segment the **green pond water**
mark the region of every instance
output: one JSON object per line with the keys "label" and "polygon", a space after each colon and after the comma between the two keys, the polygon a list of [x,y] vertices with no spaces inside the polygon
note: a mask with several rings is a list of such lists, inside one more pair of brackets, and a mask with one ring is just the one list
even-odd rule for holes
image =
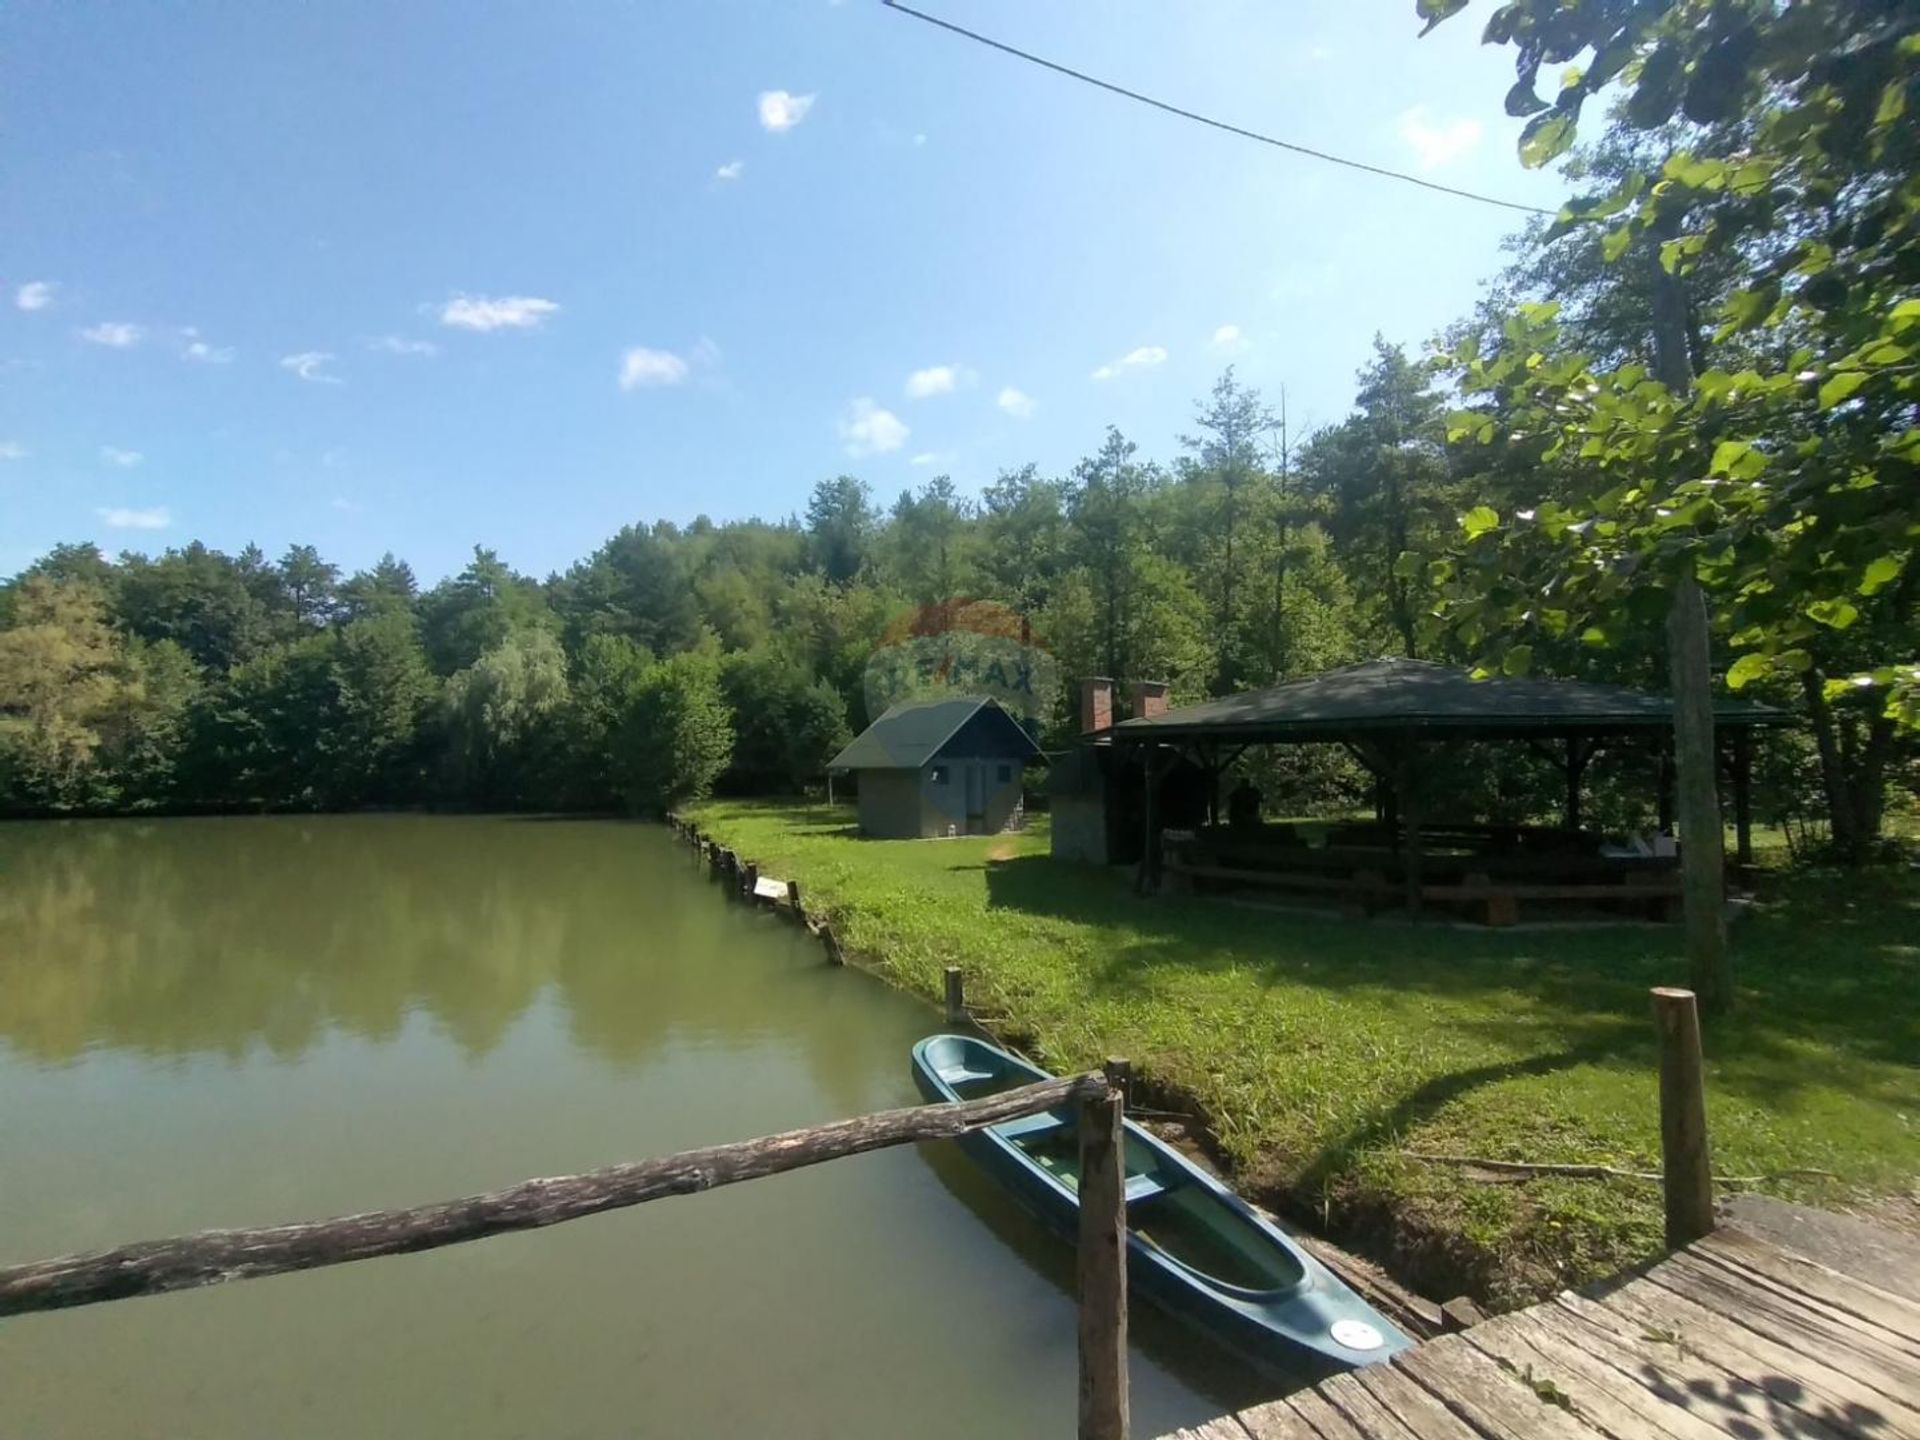
{"label": "green pond water", "polygon": [[[377,816],[0,824],[0,1264],[210,1227],[273,1223],[420,1202],[914,1102],[907,1047],[939,1024],[933,1009],[856,971],[833,969],[795,928],[722,900],[684,850],[658,828],[610,822]],[[967,1436],[1070,1436],[1076,1407],[1072,1257],[948,1147],[898,1149],[536,1232],[291,1276],[0,1322],[0,1435],[14,1437],[238,1437]],[[1272,1391],[1162,1316],[1135,1306],[1134,1431],[1147,1437]]]}

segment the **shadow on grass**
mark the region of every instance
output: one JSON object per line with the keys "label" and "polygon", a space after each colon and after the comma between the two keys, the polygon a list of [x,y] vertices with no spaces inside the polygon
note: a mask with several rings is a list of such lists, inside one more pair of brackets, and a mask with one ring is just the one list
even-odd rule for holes
{"label": "shadow on grass", "polygon": [[1623,1023],[1594,1027],[1595,1034],[1577,1045],[1516,1060],[1477,1066],[1439,1075],[1413,1089],[1390,1106],[1378,1110],[1327,1143],[1303,1169],[1300,1183],[1314,1188],[1350,1168],[1357,1154],[1375,1149],[1427,1121],[1447,1105],[1481,1087],[1521,1078],[1533,1078],[1565,1071],[1581,1065],[1612,1060],[1636,1050],[1639,1035]]}
{"label": "shadow on grass", "polygon": [[[1237,906],[1202,897],[1134,896],[1128,874],[1028,855],[985,863],[989,905],[1106,929],[1115,936],[1089,979],[1099,992],[1170,999],[1190,973],[1235,970],[1253,973],[1267,986],[1301,985],[1325,992],[1416,994],[1460,1006],[1446,1024],[1516,1056],[1514,1074],[1596,1061],[1647,1066],[1653,1051],[1647,992],[1654,985],[1686,982],[1678,930],[1605,928],[1518,933],[1342,919]],[[1920,1106],[1920,1010],[1910,998],[1920,988],[1919,883],[1876,875],[1795,883],[1734,932],[1738,1002],[1733,1015],[1708,1021],[1707,1044],[1717,1080],[1769,1104],[1780,1104],[1808,1082],[1833,1083],[1835,1063],[1864,1062],[1897,1069],[1853,1076],[1892,1104]],[[1432,1082],[1458,1090],[1501,1077],[1494,1066]],[[1416,1093],[1405,1102],[1416,1108],[1444,1104],[1449,1094],[1429,1102]],[[1824,1065],[1808,1055],[1810,1045],[1827,1052]]]}

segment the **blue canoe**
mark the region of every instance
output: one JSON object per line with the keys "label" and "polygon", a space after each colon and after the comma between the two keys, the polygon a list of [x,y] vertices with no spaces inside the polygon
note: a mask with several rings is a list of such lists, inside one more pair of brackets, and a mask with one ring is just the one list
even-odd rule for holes
{"label": "blue canoe", "polygon": [[[1125,1154],[1130,1286],[1256,1364],[1293,1376],[1308,1368],[1346,1369],[1378,1362],[1409,1345],[1409,1339],[1290,1239],[1199,1166],[1134,1123],[1127,1121]],[[1077,1233],[1078,1136],[1071,1112],[1054,1111],[972,1131],[957,1142],[965,1152],[1053,1227],[1069,1235]],[[916,1085],[930,1101],[974,1100],[1052,1077],[986,1042],[951,1034],[932,1036],[913,1046],[912,1064]]]}

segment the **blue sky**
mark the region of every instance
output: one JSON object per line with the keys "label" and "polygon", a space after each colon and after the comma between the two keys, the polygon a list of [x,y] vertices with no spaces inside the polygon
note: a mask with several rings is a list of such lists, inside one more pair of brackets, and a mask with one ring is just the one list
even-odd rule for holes
{"label": "blue sky", "polygon": [[[726,3],[109,5],[28,1],[0,14],[0,574],[15,571],[55,541],[92,538],[108,549],[310,542],[350,569],[394,549],[430,580],[458,568],[477,541],[536,575],[567,565],[628,521],[792,514],[817,479],[848,470],[885,500],[943,470],[967,492],[1026,460],[1060,474],[1117,423],[1151,456],[1170,456],[1198,398],[1228,362],[1272,397],[1285,384],[1295,427],[1339,418],[1375,330],[1414,345],[1469,309],[1517,215],[1353,173],[1206,130],[995,54],[865,0]],[[1123,84],[1303,143],[1537,205],[1558,204],[1563,182],[1519,169],[1502,101],[1511,59],[1478,45],[1474,11],[1420,39],[1410,0],[1184,0],[1177,4],[924,0],[924,8]]]}

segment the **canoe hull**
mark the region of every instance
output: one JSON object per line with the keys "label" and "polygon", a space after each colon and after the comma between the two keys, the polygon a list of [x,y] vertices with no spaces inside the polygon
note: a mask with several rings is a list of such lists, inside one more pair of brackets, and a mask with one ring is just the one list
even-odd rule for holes
{"label": "canoe hull", "polygon": [[[1131,1222],[1128,1230],[1129,1287],[1252,1363],[1291,1379],[1378,1363],[1411,1342],[1300,1247],[1199,1166],[1129,1120],[1129,1156],[1149,1154],[1154,1170],[1190,1195],[1190,1202],[1217,1208],[1240,1228],[1250,1227],[1298,1279],[1278,1288],[1258,1292],[1215,1281],[1150,1243]],[[959,1148],[1050,1228],[1070,1240],[1078,1235],[1077,1193],[1000,1132],[1021,1124],[972,1131],[958,1139]],[[970,1036],[931,1036],[914,1047],[912,1067],[917,1089],[935,1103],[965,1098],[948,1077],[993,1075],[1011,1085],[1049,1077],[1021,1060]],[[1336,1327],[1343,1338],[1359,1340],[1359,1349],[1336,1340]],[[1061,1111],[1054,1118],[1070,1125],[1072,1117]]]}

